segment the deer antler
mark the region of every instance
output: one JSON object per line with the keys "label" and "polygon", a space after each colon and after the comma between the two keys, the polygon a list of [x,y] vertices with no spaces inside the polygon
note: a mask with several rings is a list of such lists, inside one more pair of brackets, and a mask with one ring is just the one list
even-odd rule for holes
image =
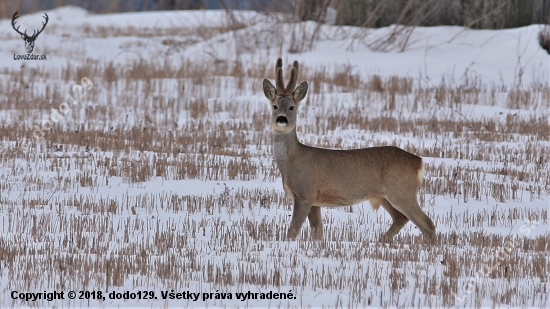
{"label": "deer antler", "polygon": [[284,94],[284,88],[285,90],[284,84],[282,70],[282,59],[280,58],[279,57],[276,63],[275,74],[276,72],[276,92],[279,94]]}
{"label": "deer antler", "polygon": [[289,82],[285,88],[283,79],[282,66],[282,59],[278,58],[275,69],[276,77],[276,90],[278,94],[289,94],[293,93],[294,89],[296,86],[298,73],[299,69],[299,65],[298,61],[293,61],[293,68],[291,69],[290,78]]}
{"label": "deer antler", "polygon": [[293,68],[291,69],[291,73],[289,82],[285,90],[285,93],[293,93],[295,87],[297,82],[297,78],[299,67],[298,61],[295,60],[293,63]]}
{"label": "deer antler", "polygon": [[19,25],[16,29],[15,24],[15,20],[20,16],[17,16],[18,12],[19,11],[16,11],[13,16],[12,18],[12,22],[11,23],[14,30],[18,33],[23,36],[27,36],[26,31],[26,29],[24,33],[23,33],[18,30],[20,26]]}

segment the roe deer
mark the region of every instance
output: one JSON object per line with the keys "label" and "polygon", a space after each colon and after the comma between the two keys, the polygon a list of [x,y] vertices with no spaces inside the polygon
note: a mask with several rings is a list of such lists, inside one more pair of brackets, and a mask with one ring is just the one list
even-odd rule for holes
{"label": "roe deer", "polygon": [[263,82],[263,89],[272,106],[271,126],[274,134],[274,159],[281,173],[284,191],[292,197],[294,205],[291,222],[287,234],[288,239],[296,238],[306,217],[308,217],[313,238],[322,239],[322,226],[321,207],[347,206],[368,200],[376,211],[381,205],[389,213],[394,222],[380,240],[390,239],[401,230],[410,219],[426,236],[435,237],[435,227],[432,221],[421,209],[417,200],[417,193],[424,177],[424,165],[422,158],[399,148],[391,146],[346,150],[336,150],[317,148],[305,145],[298,141],[296,129],[298,103],[307,95],[308,85],[305,81],[296,87],[299,68],[298,62],[294,61],[288,85],[284,86],[282,70],[282,59],[278,58],[276,65],[276,87],[266,78]]}

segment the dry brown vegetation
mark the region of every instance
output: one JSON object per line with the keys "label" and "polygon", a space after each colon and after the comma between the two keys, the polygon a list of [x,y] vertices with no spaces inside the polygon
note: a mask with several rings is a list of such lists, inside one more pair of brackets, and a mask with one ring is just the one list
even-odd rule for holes
{"label": "dry brown vegetation", "polygon": [[[373,213],[367,206],[323,212],[326,235],[321,242],[309,242],[309,229],[304,227],[300,241],[283,242],[288,222],[290,199],[272,184],[281,180],[273,161],[267,102],[261,92],[261,79],[272,76],[272,60],[261,66],[212,61],[207,62],[184,61],[179,67],[166,66],[162,61],[144,60],[122,67],[93,60],[52,70],[41,68],[4,69],[0,83],[1,122],[0,195],[2,230],[0,237],[0,274],[6,290],[111,290],[115,288],[180,289],[233,291],[293,289],[297,295],[345,291],[348,306],[451,307],[457,303],[454,296],[493,253],[514,238],[516,246],[473,292],[471,306],[493,305],[544,307],[548,302],[548,233],[532,237],[498,232],[518,227],[526,217],[548,227],[548,211],[537,205],[547,202],[550,189],[550,124],[550,88],[535,85],[514,89],[466,84],[442,84],[437,87],[424,87],[411,78],[373,76],[365,79],[347,67],[304,67],[300,77],[309,82],[310,92],[301,110],[297,134],[306,144],[342,149],[393,144],[427,158],[426,178],[420,201],[439,228],[436,243],[425,243],[410,224],[389,245],[373,242],[391,221],[385,213]],[[94,81],[93,89],[39,141],[33,138],[33,130],[84,76]],[[476,108],[495,107],[504,112],[478,116]],[[111,30],[93,29],[89,35],[101,37]],[[191,193],[202,186],[215,188],[214,192]],[[466,202],[473,206],[465,211],[452,211]],[[14,307],[20,303],[9,300],[2,303]],[[412,291],[412,296],[402,297],[401,291]],[[343,306],[338,302],[326,306]]]}

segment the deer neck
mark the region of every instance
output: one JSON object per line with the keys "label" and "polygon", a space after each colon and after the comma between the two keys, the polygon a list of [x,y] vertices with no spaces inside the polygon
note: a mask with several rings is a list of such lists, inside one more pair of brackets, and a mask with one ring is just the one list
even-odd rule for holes
{"label": "deer neck", "polygon": [[282,133],[274,132],[274,159],[281,172],[285,178],[285,171],[288,170],[291,160],[290,158],[297,154],[299,152],[301,145],[298,140],[296,132],[296,127],[290,131],[286,133]]}

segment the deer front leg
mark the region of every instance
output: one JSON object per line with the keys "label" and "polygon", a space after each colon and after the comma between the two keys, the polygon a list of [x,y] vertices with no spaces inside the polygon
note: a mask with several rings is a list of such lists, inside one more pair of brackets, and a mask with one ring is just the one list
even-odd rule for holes
{"label": "deer front leg", "polygon": [[311,202],[306,201],[302,199],[296,197],[294,200],[294,205],[292,217],[290,226],[287,233],[287,237],[292,240],[296,238],[300,231],[302,226],[312,207]]}
{"label": "deer front leg", "polygon": [[310,225],[312,238],[318,240],[322,239],[323,229],[321,212],[321,208],[317,206],[312,206],[309,212],[308,217]]}

